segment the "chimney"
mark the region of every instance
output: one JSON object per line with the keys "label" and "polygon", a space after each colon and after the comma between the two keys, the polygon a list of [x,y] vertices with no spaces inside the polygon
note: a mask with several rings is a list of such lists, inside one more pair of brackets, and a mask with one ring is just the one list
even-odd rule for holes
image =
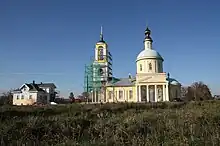
{"label": "chimney", "polygon": [[132,77],[130,73],[129,74],[128,76],[130,80]]}
{"label": "chimney", "polygon": [[33,84],[35,84],[35,81],[33,79]]}
{"label": "chimney", "polygon": [[128,78],[129,76],[129,81],[132,82],[132,77],[130,73],[129,72]]}

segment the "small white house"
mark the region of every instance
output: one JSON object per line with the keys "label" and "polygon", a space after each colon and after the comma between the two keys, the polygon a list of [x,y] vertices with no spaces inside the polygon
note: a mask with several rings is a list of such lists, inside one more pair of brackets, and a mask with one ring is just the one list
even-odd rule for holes
{"label": "small white house", "polygon": [[45,83],[35,84],[35,81],[32,82],[34,83],[26,83],[22,85],[19,89],[13,91],[13,105],[32,105],[35,103],[41,103],[46,104],[50,103],[51,100],[55,98],[56,94],[55,90],[56,86],[52,83]]}

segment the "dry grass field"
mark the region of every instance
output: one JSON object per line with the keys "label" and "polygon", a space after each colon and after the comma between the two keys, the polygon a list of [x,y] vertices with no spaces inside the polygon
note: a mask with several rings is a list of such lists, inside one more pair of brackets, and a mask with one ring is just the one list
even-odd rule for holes
{"label": "dry grass field", "polygon": [[187,146],[204,145],[211,146],[220,144],[220,101],[204,101],[202,102],[178,103],[149,103],[143,104],[127,103],[95,105],[95,104],[90,105],[74,104],[62,106],[57,105],[55,106],[37,107],[25,106],[21,107],[11,106],[4,106],[0,107],[1,116],[0,133],[0,141],[2,146],[7,145],[28,145],[35,146],[33,145],[45,146],[49,145],[60,146],[64,145],[101,146],[110,146],[117,145],[136,146],[140,145],[153,146],[166,146],[170,145],[179,146]]}

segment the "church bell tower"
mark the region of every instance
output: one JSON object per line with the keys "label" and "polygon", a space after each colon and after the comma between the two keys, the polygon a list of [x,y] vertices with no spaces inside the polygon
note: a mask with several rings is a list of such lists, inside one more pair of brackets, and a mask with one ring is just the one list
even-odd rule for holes
{"label": "church bell tower", "polygon": [[94,63],[99,65],[99,72],[98,70],[100,77],[102,83],[106,83],[107,81],[111,80],[112,76],[112,56],[108,48],[108,44],[104,41],[103,34],[103,29],[101,26],[100,40],[96,43],[95,48],[95,58]]}

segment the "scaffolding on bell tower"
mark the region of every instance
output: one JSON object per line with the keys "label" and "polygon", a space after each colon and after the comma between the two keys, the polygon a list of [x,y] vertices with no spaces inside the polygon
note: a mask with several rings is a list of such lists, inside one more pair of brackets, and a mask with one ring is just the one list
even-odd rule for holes
{"label": "scaffolding on bell tower", "polygon": [[88,65],[85,65],[85,69],[84,84],[84,92],[88,93],[90,98],[92,99],[92,102],[99,102],[100,100],[100,95],[102,87],[101,76],[100,71],[101,67],[100,64],[92,63]]}

